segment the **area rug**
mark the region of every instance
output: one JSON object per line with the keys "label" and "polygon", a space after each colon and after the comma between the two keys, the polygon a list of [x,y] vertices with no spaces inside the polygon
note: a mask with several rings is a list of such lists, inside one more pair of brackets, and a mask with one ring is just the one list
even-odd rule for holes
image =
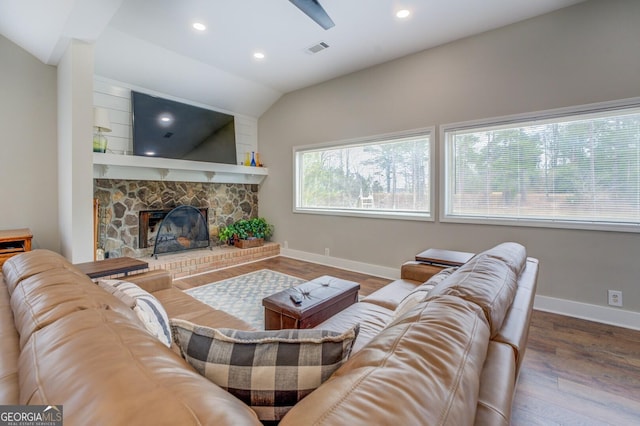
{"label": "area rug", "polygon": [[307,280],[267,269],[263,269],[254,272],[190,289],[185,291],[189,295],[214,308],[224,311],[241,319],[260,330],[264,330],[264,308],[262,304],[262,299],[283,290],[301,284]]}

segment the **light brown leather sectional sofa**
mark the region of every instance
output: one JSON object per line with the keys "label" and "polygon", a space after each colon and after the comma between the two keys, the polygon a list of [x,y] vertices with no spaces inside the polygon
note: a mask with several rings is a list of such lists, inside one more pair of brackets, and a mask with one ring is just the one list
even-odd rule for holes
{"label": "light brown leather sectional sofa", "polygon": [[[538,268],[537,260],[526,257],[523,246],[508,242],[478,255],[436,285],[426,298],[406,297],[441,268],[410,262],[402,266],[402,277],[317,327],[341,331],[357,322],[361,330],[351,358],[323,385],[299,403],[282,420],[280,425],[463,424],[508,425],[512,400],[526,344]],[[197,374],[178,354],[147,333],[128,307],[93,283],[59,255],[49,251],[37,250],[14,257],[4,265],[0,293],[0,335],[3,344],[0,359],[0,404],[63,404],[65,425],[105,424],[124,425],[165,424],[260,425],[253,411],[230,394]],[[208,326],[250,329],[242,320],[204,305],[172,286],[170,276],[161,270],[128,277],[158,298],[170,315]]]}

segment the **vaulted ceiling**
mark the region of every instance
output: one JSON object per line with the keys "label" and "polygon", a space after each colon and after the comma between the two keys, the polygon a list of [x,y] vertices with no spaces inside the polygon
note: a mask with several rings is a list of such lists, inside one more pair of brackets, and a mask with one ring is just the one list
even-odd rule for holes
{"label": "vaulted ceiling", "polygon": [[[174,96],[199,102],[237,113],[258,117],[283,94],[445,43],[520,21],[578,3],[582,0],[318,0],[335,23],[335,27],[325,30],[287,0],[28,0],[22,1],[0,0],[0,33],[47,64],[56,65],[72,38],[95,44],[95,74]],[[411,14],[403,20],[395,15],[402,8]],[[200,32],[191,26],[197,21],[207,28]],[[255,59],[254,53],[262,53],[265,58]]]}

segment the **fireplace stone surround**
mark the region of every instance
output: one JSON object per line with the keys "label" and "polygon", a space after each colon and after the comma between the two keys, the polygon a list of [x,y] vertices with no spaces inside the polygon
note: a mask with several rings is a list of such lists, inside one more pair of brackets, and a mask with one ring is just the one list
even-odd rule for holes
{"label": "fireplace stone surround", "polygon": [[98,246],[104,249],[106,254],[112,257],[126,256],[137,257],[151,256],[154,247],[140,248],[139,241],[139,212],[144,210],[171,209],[181,205],[188,205],[198,208],[208,208],[208,226],[212,245],[218,242],[218,227],[230,224],[241,219],[246,219],[258,216],[258,186],[249,184],[237,184],[135,180],[94,179],[94,196],[99,202],[98,227]]}

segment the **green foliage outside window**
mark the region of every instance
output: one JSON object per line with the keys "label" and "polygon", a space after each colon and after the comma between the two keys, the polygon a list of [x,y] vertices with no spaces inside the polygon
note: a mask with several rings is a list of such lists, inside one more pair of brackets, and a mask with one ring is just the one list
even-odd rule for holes
{"label": "green foliage outside window", "polygon": [[421,134],[411,137],[403,137],[375,142],[343,145],[320,149],[301,150],[296,154],[298,187],[296,206],[301,209],[311,210],[375,212],[407,212],[428,215],[430,208],[430,138],[428,134]]}
{"label": "green foliage outside window", "polygon": [[446,195],[448,202],[447,214],[454,216],[491,217],[636,223],[640,222],[640,112],[638,108],[578,115],[531,122],[471,129],[445,131],[449,160],[446,171],[449,187]]}

